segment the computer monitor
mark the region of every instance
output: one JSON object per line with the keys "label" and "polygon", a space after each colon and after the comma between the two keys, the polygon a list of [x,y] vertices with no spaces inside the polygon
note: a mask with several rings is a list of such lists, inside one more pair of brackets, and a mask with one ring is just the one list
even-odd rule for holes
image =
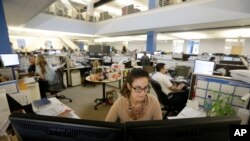
{"label": "computer monitor", "polygon": [[154,55],[161,55],[161,52],[160,51],[156,51],[155,53],[154,51]]}
{"label": "computer monitor", "polygon": [[205,117],[195,118],[175,119],[167,120],[149,121],[127,122],[126,125],[126,129],[127,141],[184,141],[188,140],[192,141],[200,141],[207,140],[211,141],[216,140],[229,140],[230,136],[229,131],[229,125],[234,124],[239,125],[241,120],[238,116],[222,116],[220,117]]}
{"label": "computer monitor", "polygon": [[113,141],[124,140],[124,125],[119,123],[108,122],[100,121],[94,121],[81,119],[77,119],[60,117],[44,116],[40,115],[28,114],[15,113],[15,114],[10,115],[9,119],[19,141],[20,140],[27,141],[31,140],[38,141]]}
{"label": "computer monitor", "polygon": [[234,56],[233,61],[241,61],[241,58],[237,57],[235,57]]}
{"label": "computer monitor", "polygon": [[211,61],[201,60],[195,60],[194,66],[194,70],[193,73],[201,74],[212,75],[213,73],[214,68],[215,66],[215,62]]}
{"label": "computer monitor", "polygon": [[19,61],[18,55],[16,54],[2,54],[0,55],[1,57],[2,62],[5,68],[6,67],[16,66],[20,64]]}
{"label": "computer monitor", "polygon": [[233,61],[233,57],[229,56],[224,56],[223,59],[225,61]]}
{"label": "computer monitor", "polygon": [[[136,59],[138,60],[142,59],[140,58],[145,54],[143,53],[137,53],[136,55]],[[151,58],[151,54],[146,54],[149,58],[150,59]]]}

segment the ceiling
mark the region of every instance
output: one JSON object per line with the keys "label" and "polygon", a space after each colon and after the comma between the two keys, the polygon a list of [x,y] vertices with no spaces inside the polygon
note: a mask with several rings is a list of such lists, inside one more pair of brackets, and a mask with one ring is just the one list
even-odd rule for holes
{"label": "ceiling", "polygon": [[[165,30],[164,29],[158,30],[162,32],[157,34],[158,39],[163,41],[167,40],[180,39],[194,40],[203,39],[228,38],[250,38],[250,20],[247,19],[243,21],[226,22],[218,23],[218,27],[228,27],[226,28],[209,28],[209,24],[204,26],[190,25],[189,27],[175,28],[173,27],[174,30],[167,29]],[[8,26],[21,26],[28,22],[31,19],[38,14],[55,1],[56,0],[3,0],[5,13]],[[96,41],[103,42],[109,42],[113,41],[113,42],[136,41],[146,41],[146,35],[141,32],[136,33],[131,33],[127,34],[131,37],[123,36],[108,38],[101,38]],[[95,11],[99,12],[103,11],[103,8],[111,7],[119,9],[125,5],[131,4],[125,2],[128,1],[132,2],[132,0],[122,0],[118,1],[106,0],[95,0],[91,1],[97,6]],[[56,36],[57,33],[45,34],[41,32],[35,32],[31,30],[27,30],[23,29],[24,30],[9,29],[9,34],[13,36],[30,36],[31,32],[33,36],[52,36],[50,37]],[[144,6],[147,7],[148,0],[133,0],[135,7],[140,8]],[[83,40],[93,38],[93,36],[87,38],[85,35],[71,34],[72,35],[67,35],[69,38],[78,40],[82,39]],[[79,0],[84,2],[81,4],[83,7],[87,5],[88,0]],[[76,6],[77,0],[72,0],[73,6]],[[244,27],[238,26],[244,23]],[[192,31],[186,31],[192,29]],[[164,31],[169,31],[165,33]]]}
{"label": "ceiling", "polygon": [[56,0],[3,0],[3,4],[5,13],[5,16],[8,26],[22,26],[35,16],[40,13],[47,7],[55,1]]}

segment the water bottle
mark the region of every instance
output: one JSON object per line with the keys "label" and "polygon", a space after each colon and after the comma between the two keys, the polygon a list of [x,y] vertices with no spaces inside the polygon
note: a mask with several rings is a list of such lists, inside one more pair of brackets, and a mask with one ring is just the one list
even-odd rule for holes
{"label": "water bottle", "polygon": [[212,102],[211,95],[208,95],[207,99],[204,101],[204,111],[206,112],[207,116],[210,116],[211,111],[212,107]]}

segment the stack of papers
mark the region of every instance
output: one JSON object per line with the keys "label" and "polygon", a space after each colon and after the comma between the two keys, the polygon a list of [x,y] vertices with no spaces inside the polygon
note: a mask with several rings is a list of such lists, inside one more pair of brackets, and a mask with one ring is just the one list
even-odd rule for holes
{"label": "stack of papers", "polygon": [[35,83],[36,81],[34,77],[27,77],[25,78],[24,79],[24,83],[27,84]]}
{"label": "stack of papers", "polygon": [[56,116],[66,111],[66,110],[70,110],[68,108],[61,104],[56,104],[52,106],[46,106],[43,108],[38,110],[40,111],[36,112],[37,114],[41,115]]}
{"label": "stack of papers", "polygon": [[179,113],[177,117],[188,118],[198,117],[202,117],[205,115],[203,113],[194,109],[190,107],[185,107],[180,113],[180,115]]}

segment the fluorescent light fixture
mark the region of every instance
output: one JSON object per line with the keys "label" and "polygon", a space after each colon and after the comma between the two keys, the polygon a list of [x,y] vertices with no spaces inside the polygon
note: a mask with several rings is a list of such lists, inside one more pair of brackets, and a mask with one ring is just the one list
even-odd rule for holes
{"label": "fluorescent light fixture", "polygon": [[125,36],[113,37],[109,37],[99,38],[95,39],[95,42],[122,42],[137,41],[146,41],[146,35],[138,35],[136,36]]}
{"label": "fluorescent light fixture", "polygon": [[162,34],[157,34],[157,40],[173,40],[177,38],[172,37]]}
{"label": "fluorescent light fixture", "polygon": [[195,32],[183,32],[179,33],[173,33],[169,35],[171,35],[178,38],[190,40],[191,39],[208,39],[209,37],[209,36],[203,33]]}
{"label": "fluorescent light fixture", "polygon": [[11,35],[8,37],[16,39],[29,39],[27,40],[31,39],[35,39],[37,37],[29,36],[21,36]]}
{"label": "fluorescent light fixture", "polygon": [[239,29],[232,29],[224,31],[222,31],[220,35],[226,38],[231,38],[246,37],[250,37],[250,28],[243,28]]}
{"label": "fluorescent light fixture", "polygon": [[92,37],[95,35],[83,34],[77,33],[65,32],[51,31],[47,30],[33,29],[26,28],[14,27],[9,27],[9,30],[19,31],[22,32],[22,31],[34,33],[36,32],[37,33],[41,33],[38,35],[42,35],[43,34],[44,36],[48,36],[52,35],[57,36],[63,35],[63,36],[67,35],[65,36],[77,36],[88,37]]}

